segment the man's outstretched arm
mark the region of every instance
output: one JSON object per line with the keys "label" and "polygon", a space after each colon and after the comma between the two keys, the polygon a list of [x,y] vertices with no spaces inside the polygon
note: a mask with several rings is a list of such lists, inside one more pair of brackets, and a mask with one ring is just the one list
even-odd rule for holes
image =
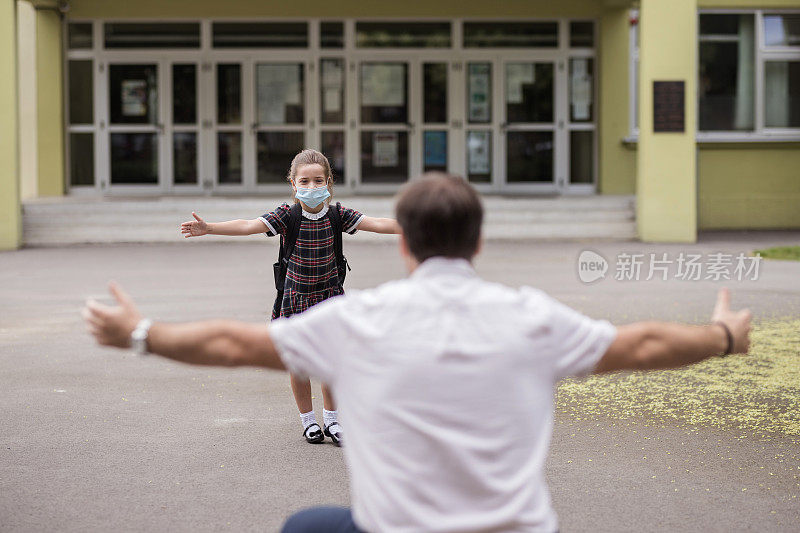
{"label": "man's outstretched arm", "polygon": [[[224,320],[207,321],[178,324],[154,323],[150,328],[147,340],[147,347],[149,352],[189,364],[227,366],[257,366],[279,369],[285,368],[270,337],[267,326]],[[119,305],[109,306],[93,301],[88,301],[83,311],[83,316],[89,330],[99,344],[121,348],[130,347],[131,334],[142,318],[131,298],[117,285],[112,282],[109,289]]]}
{"label": "man's outstretched arm", "polygon": [[726,330],[730,331],[732,344],[730,348],[730,353],[747,353],[750,342],[749,338],[751,315],[750,310],[730,311],[730,296],[727,289],[720,289],[712,318],[712,324],[705,326],[692,326],[673,323],[651,322],[641,322],[623,326],[617,328],[617,336],[593,371],[599,373],[623,370],[651,370],[678,367],[692,364],[713,356],[723,354],[728,348],[728,334]]}

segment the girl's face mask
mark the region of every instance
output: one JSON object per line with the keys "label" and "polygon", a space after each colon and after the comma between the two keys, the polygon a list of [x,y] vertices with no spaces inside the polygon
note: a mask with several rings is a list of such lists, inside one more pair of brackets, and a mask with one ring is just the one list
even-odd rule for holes
{"label": "girl's face mask", "polygon": [[313,188],[302,188],[298,187],[296,190],[295,197],[310,208],[315,208],[332,195],[329,192],[327,185],[322,185],[324,186]]}

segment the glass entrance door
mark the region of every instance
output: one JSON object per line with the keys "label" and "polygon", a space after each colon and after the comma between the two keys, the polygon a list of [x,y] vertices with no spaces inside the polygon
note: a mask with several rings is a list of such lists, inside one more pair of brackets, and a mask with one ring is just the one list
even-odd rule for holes
{"label": "glass entrance door", "polygon": [[257,185],[281,185],[285,187],[287,171],[294,156],[305,147],[307,109],[305,84],[306,76],[306,64],[302,62],[256,62],[254,66],[255,93],[255,120],[251,125],[251,132],[255,137],[255,164]]}
{"label": "glass entrance door", "polygon": [[159,87],[161,71],[158,61],[142,61],[138,62],[109,62],[107,83],[108,91],[108,129],[109,157],[108,182],[112,189],[145,190],[162,190],[163,138],[164,128],[162,106]]}
{"label": "glass entrance door", "polygon": [[318,103],[318,119],[320,128],[320,150],[328,158],[334,178],[334,182],[338,185],[344,185],[349,178],[347,170],[347,135],[345,127],[347,114],[347,104],[345,59],[341,56],[327,55],[319,59]]}
{"label": "glass entrance door", "polygon": [[555,191],[556,102],[555,97],[555,61],[524,61],[508,60],[503,63],[503,121],[501,129],[505,151],[502,163],[505,170],[505,183],[509,189],[519,186],[526,186],[532,190]]}
{"label": "glass entrance door", "polygon": [[497,171],[497,166],[494,161],[496,152],[495,145],[498,129],[497,114],[494,109],[494,80],[496,68],[494,61],[479,60],[466,62],[466,129],[465,142],[466,170],[465,177],[476,186],[486,185],[487,187],[498,180]]}
{"label": "glass entrance door", "polygon": [[501,59],[494,57],[475,58],[465,62],[464,93],[466,106],[465,139],[466,178],[483,192],[500,191],[531,193],[556,193],[559,189],[557,179],[560,167],[556,164],[566,146],[561,133],[564,121],[559,106],[566,102],[566,98],[558,98],[559,90],[565,87],[564,76],[558,71],[556,59],[531,60],[528,54],[517,59],[512,56]]}
{"label": "glass entrance door", "polygon": [[411,169],[409,151],[411,140],[415,133],[415,126],[410,119],[409,88],[410,62],[402,60],[366,60],[358,63],[358,140],[360,148],[360,185],[397,185],[408,181]]}
{"label": "glass entrance door", "polygon": [[174,62],[169,65],[169,110],[169,119],[166,124],[166,134],[170,147],[167,152],[168,158],[168,173],[173,190],[182,190],[195,192],[203,185],[211,185],[201,183],[202,163],[198,156],[201,142],[199,124],[199,70],[197,62]]}
{"label": "glass entrance door", "polygon": [[216,178],[215,188],[222,191],[229,190],[240,191],[244,182],[244,167],[243,148],[244,144],[243,79],[243,67],[241,62],[226,61],[213,64],[214,84],[214,96],[212,100],[214,109],[212,133],[210,165],[214,170],[213,174]]}
{"label": "glass entrance door", "polygon": [[451,113],[449,107],[451,99],[449,93],[451,86],[449,78],[449,72],[450,64],[445,60],[422,60],[421,65],[421,71],[422,107],[421,111],[422,137],[422,172],[437,171],[445,172],[450,169],[449,158]]}

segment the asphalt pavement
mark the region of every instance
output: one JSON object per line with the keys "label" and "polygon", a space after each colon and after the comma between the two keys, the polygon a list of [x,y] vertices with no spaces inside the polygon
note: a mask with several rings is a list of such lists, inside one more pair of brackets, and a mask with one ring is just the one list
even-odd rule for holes
{"label": "asphalt pavement", "polygon": [[[220,317],[265,322],[274,297],[271,266],[277,251],[274,242],[213,243],[177,240],[174,244],[34,248],[0,254],[0,524],[1,531],[275,531],[291,511],[316,504],[349,504],[347,474],[341,451],[330,444],[306,445],[286,375],[262,370],[194,367],[95,346],[85,331],[78,312],[87,296],[107,301],[106,282],[114,278],[132,294],[145,315],[172,322]],[[790,433],[750,434],[740,429],[651,420],[647,417],[582,416],[558,411],[546,474],[563,531],[796,531],[800,522],[800,437]],[[607,318],[616,324],[652,319],[702,323],[709,318],[719,286],[731,287],[734,307],[750,307],[757,321],[800,320],[800,262],[761,261],[756,272],[735,271],[737,256],[751,268],[750,251],[772,245],[800,243],[799,232],[704,233],[697,244],[487,242],[474,264],[482,277],[514,286],[533,285],[595,318]],[[352,268],[346,288],[367,288],[405,275],[392,236],[381,242],[359,243],[358,236],[345,240],[345,251]],[[578,258],[588,249],[609,263],[604,279],[583,283]],[[679,257],[699,256],[704,268],[699,280],[678,277]],[[720,256],[725,256],[729,280],[719,276]],[[649,271],[654,257],[668,271]],[[319,386],[314,383],[315,404],[321,417]],[[638,278],[628,265],[642,259]]]}

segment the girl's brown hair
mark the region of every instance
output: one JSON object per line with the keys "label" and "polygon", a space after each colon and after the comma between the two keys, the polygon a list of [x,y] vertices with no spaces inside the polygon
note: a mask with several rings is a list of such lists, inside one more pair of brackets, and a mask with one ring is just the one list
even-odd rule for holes
{"label": "girl's brown hair", "polygon": [[[293,182],[297,174],[298,168],[303,165],[312,164],[318,164],[322,167],[327,178],[327,186],[332,198],[333,194],[333,177],[329,161],[321,152],[311,149],[304,149],[297,154],[293,159],[291,163],[289,172],[287,176],[287,181]],[[295,197],[294,199],[295,203],[300,202]]]}

